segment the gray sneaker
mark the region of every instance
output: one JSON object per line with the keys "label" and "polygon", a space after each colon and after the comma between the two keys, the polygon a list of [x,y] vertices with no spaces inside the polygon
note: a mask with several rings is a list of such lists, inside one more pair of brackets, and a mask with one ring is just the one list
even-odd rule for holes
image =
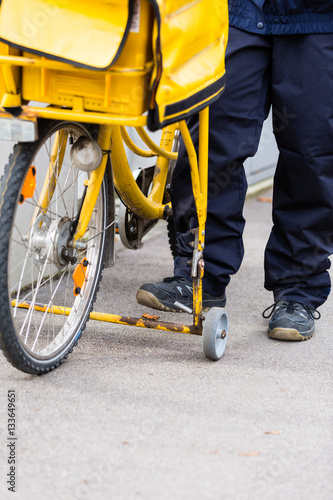
{"label": "gray sneaker", "polygon": [[315,329],[314,321],[322,317],[318,311],[300,303],[294,301],[280,300],[275,303],[266,309],[262,314],[264,318],[270,318],[268,330],[268,336],[275,339],[295,341],[302,340],[307,340],[313,336]]}
{"label": "gray sneaker", "polygon": [[[193,285],[191,281],[182,277],[177,277],[175,276],[171,278],[165,278],[163,281],[156,284],[145,284],[137,291],[136,299],[139,304],[155,309],[172,312],[182,312],[175,304],[176,301],[187,307],[192,309],[193,305]],[[203,290],[202,293],[202,306],[204,311],[208,310],[212,307],[224,307],[226,303],[225,295],[221,296],[216,296],[209,294]]]}

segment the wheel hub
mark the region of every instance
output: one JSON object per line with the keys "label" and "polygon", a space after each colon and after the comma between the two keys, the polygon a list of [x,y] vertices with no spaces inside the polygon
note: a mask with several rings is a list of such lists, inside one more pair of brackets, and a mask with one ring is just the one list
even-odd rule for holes
{"label": "wheel hub", "polygon": [[36,220],[33,230],[31,232],[29,245],[34,257],[35,261],[42,264],[48,259],[59,268],[62,268],[70,263],[74,264],[76,261],[76,252],[74,248],[70,247],[69,243],[71,240],[71,231],[72,221],[67,217],[52,221],[44,214],[40,214]]}

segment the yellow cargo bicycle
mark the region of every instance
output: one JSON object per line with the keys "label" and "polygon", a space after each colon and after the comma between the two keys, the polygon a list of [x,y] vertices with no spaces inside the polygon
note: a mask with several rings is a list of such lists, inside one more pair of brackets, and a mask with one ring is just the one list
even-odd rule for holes
{"label": "yellow cargo bicycle", "polygon": [[[228,334],[228,318],[225,309],[213,308],[203,318],[202,303],[203,252],[207,203],[208,133],[208,107],[224,89],[224,55],[227,36],[227,6],[225,1],[132,0],[115,2],[98,0],[93,5],[87,0],[3,0],[0,9],[0,139],[16,141],[1,182],[0,203],[0,341],[3,352],[14,366],[28,373],[39,374],[52,370],[65,360],[80,337],[89,318],[149,328],[202,335],[204,355],[213,361],[223,356]],[[166,192],[166,185],[172,164],[177,158],[177,142],[180,131],[190,159],[192,184],[198,217],[192,263],[193,290],[193,324],[187,325],[91,312],[98,288],[103,268],[114,265],[114,240],[116,222],[123,243],[130,248],[138,248],[143,237],[159,219],[172,217],[172,208]],[[154,159],[154,166],[133,175],[127,157],[125,146],[137,155]],[[200,114],[199,152],[197,156],[185,120],[194,113]],[[128,132],[133,126],[148,149],[137,146]],[[162,130],[160,145],[155,144],[145,129]],[[115,190],[123,202],[117,215],[115,206]]]}

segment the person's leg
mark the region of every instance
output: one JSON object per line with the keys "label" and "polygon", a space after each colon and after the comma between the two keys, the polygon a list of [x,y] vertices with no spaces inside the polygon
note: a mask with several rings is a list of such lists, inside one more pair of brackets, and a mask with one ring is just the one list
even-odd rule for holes
{"label": "person's leg", "polygon": [[333,96],[332,88],[333,76],[333,35],[315,35],[276,37],[273,52],[274,61],[272,86],[273,94],[274,130],[280,153],[274,181],[273,214],[274,225],[267,245],[265,259],[265,287],[274,292],[275,300],[286,299],[301,302],[313,308],[320,306],[326,299],[330,290],[330,279],[327,270],[330,266],[329,256],[333,253]]}
{"label": "person's leg", "polygon": [[[207,216],[204,257],[205,261],[205,273],[203,281],[203,289],[213,295],[223,295],[231,275],[239,269],[243,256],[242,235],[245,221],[242,214],[247,185],[243,164],[246,158],[254,155],[257,149],[263,123],[268,114],[270,103],[269,87],[270,79],[271,38],[247,33],[231,27],[226,56],[226,68],[227,80],[225,92],[210,108],[209,161],[208,212]],[[190,268],[186,263],[192,256],[192,249],[189,243],[194,240],[190,230],[198,225],[192,192],[188,159],[184,146],[182,145],[172,180],[172,200],[179,256],[175,262],[175,275],[190,279]],[[189,125],[194,144],[198,144],[198,120],[195,116],[190,121]]]}
{"label": "person's leg", "polygon": [[[242,235],[244,224],[242,212],[247,186],[242,162],[248,157],[254,155],[257,149],[263,122],[267,116],[270,104],[270,69],[272,37],[254,35],[231,28],[226,57],[226,66],[227,80],[226,89],[221,98],[210,107],[209,164],[208,208],[204,256],[205,262],[205,273],[203,281],[203,307],[221,306],[225,304],[224,294],[231,275],[237,271],[241,263],[243,255]],[[176,300],[192,305],[190,268],[186,263],[192,256],[193,248],[189,245],[193,238],[190,229],[198,226],[192,190],[188,157],[182,144],[172,180],[172,199],[179,256],[175,262],[175,274],[181,281],[142,285],[137,296],[138,302],[151,307],[172,310],[172,303]],[[190,120],[189,125],[194,144],[198,144],[198,116]],[[214,297],[221,299],[215,302]]]}
{"label": "person's leg", "polygon": [[[280,154],[274,181],[273,208],[273,220],[274,224],[265,253],[265,288],[274,292],[275,301],[291,301],[288,314],[292,314],[296,303],[301,303],[313,310],[325,302],[330,290],[330,279],[327,271],[330,266],[329,256],[333,251],[333,95],[332,91],[333,71],[333,34],[300,35],[274,38],[272,80],[272,99],[274,118],[274,130]],[[307,338],[313,334],[315,325],[310,313]]]}

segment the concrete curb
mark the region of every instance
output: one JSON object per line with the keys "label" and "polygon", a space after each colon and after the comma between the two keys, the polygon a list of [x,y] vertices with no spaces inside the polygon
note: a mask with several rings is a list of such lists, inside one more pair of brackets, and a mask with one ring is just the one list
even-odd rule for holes
{"label": "concrete curb", "polygon": [[246,199],[250,199],[257,196],[260,193],[273,187],[273,177],[271,177],[271,178],[263,180],[248,187],[247,193],[246,195]]}

